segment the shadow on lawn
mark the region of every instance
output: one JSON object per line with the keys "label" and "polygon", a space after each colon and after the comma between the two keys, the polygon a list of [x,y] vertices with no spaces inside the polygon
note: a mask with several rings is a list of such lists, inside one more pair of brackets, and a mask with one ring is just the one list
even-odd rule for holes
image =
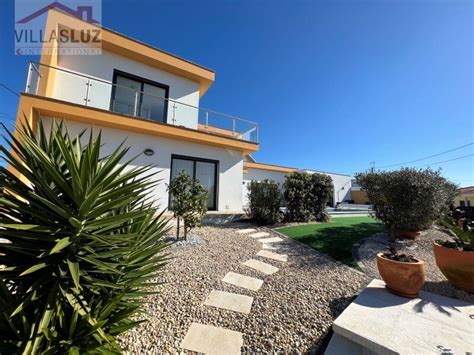
{"label": "shadow on lawn", "polygon": [[338,260],[350,266],[356,266],[356,264],[352,257],[352,245],[362,239],[385,230],[383,225],[375,223],[360,223],[349,226],[332,226],[329,223],[327,226],[321,227],[306,235],[298,237],[293,237],[293,239],[297,240]]}

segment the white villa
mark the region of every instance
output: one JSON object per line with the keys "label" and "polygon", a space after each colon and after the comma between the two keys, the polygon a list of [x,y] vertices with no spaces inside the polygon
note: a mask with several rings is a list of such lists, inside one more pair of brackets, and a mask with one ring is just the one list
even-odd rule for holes
{"label": "white villa", "polygon": [[[250,154],[259,150],[258,127],[256,123],[213,111],[200,108],[200,100],[215,80],[214,71],[105,28],[100,28],[102,55],[73,55],[61,54],[71,44],[58,42],[54,44],[58,50],[41,56],[40,62],[30,64],[25,92],[21,94],[16,122],[25,121],[34,128],[38,120],[43,119],[48,127],[51,119],[63,119],[71,133],[77,133],[92,126],[96,132],[102,131],[104,146],[104,154],[111,151],[124,140],[130,148],[129,157],[140,155],[134,164],[155,165],[156,178],[162,181],[155,190],[156,200],[164,207],[168,207],[169,199],[166,184],[183,169],[203,184],[209,192],[208,209],[221,213],[232,213],[241,212],[247,203],[247,186],[250,180],[271,179],[281,183],[287,174],[299,169],[256,163]],[[81,28],[82,20],[51,8],[47,13],[46,32],[65,28],[72,29]],[[334,203],[350,199],[351,177],[346,175],[327,173],[332,177],[334,185]]]}

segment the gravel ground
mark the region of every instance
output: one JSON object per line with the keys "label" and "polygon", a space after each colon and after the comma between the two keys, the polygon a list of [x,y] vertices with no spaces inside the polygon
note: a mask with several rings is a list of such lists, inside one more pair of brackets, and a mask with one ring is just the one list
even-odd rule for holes
{"label": "gravel ground", "polygon": [[[451,238],[448,234],[436,229],[430,229],[424,232],[415,240],[401,240],[396,242],[401,252],[415,256],[425,261],[426,281],[423,290],[449,297],[460,299],[469,302],[474,303],[474,296],[468,293],[453,287],[449,284],[444,276],[439,270],[436,264],[433,252],[433,242],[436,240],[446,240]],[[366,274],[371,278],[381,278],[378,272],[375,259],[377,253],[386,249],[388,242],[385,233],[380,233],[366,239],[357,250],[359,264]]]}
{"label": "gravel ground", "polygon": [[[163,274],[164,284],[158,287],[159,294],[149,297],[144,316],[149,320],[121,337],[123,350],[130,353],[178,353],[182,351],[179,346],[192,322],[198,322],[242,332],[244,336],[243,353],[315,353],[333,321],[351,301],[354,294],[371,279],[335,262],[318,252],[288,239],[283,243],[286,248],[280,252],[288,254],[288,262],[284,263],[258,257],[256,253],[261,249],[260,243],[248,236],[236,234],[237,229],[250,227],[242,223],[234,223],[227,227],[210,226],[193,230],[193,234],[206,240],[205,244],[171,249],[174,258],[167,266]],[[255,298],[249,315],[219,309],[202,305],[212,289],[245,294]],[[227,284],[221,281],[228,270],[263,279],[264,285],[255,292]],[[251,258],[258,259],[281,268],[276,274],[266,276],[240,264]]]}

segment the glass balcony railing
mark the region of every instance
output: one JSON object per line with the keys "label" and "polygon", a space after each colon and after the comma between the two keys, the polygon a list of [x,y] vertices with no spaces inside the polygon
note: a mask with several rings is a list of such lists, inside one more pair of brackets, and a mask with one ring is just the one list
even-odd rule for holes
{"label": "glass balcony railing", "polygon": [[251,142],[258,143],[258,125],[253,122],[214,111],[204,109],[182,102],[163,97],[155,94],[157,87],[150,86],[143,91],[137,90],[131,87],[110,82],[61,68],[35,63],[30,63],[25,92],[31,94],[48,97],[72,103],[115,112],[129,116],[197,130],[209,133],[233,138]]}

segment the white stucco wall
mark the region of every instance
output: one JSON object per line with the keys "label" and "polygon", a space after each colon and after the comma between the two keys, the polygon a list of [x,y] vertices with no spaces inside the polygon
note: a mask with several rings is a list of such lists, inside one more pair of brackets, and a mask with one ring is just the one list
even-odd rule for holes
{"label": "white stucco wall", "polygon": [[[115,69],[169,86],[169,98],[187,104],[197,107],[199,106],[199,83],[135,61],[104,50],[102,50],[102,55],[59,55],[58,67],[63,68],[95,78],[111,82],[113,81],[113,74]],[[79,104],[85,104],[87,78],[79,77],[69,73],[54,70],[55,85],[54,86],[53,97],[59,99]],[[177,103],[169,102],[167,119],[168,123],[197,129],[199,111],[194,108]],[[96,81],[91,81],[92,85],[89,89],[89,100],[88,105],[97,108],[109,110],[112,91],[112,85]]]}
{"label": "white stucco wall", "polygon": [[[243,157],[241,152],[209,146],[142,134],[128,132],[121,130],[103,127],[95,126],[93,131],[97,134],[101,130],[104,144],[101,152],[103,155],[110,154],[120,143],[126,139],[125,145],[131,147],[125,159],[129,159],[135,156],[140,155],[135,161],[135,165],[148,165],[152,164],[158,166],[154,170],[156,179],[161,179],[161,183],[154,189],[154,195],[160,205],[164,208],[168,206],[167,184],[169,184],[171,159],[172,154],[210,159],[219,161],[218,194],[218,211],[227,212],[242,212],[242,193]],[[70,134],[76,134],[86,128],[91,126],[68,120],[66,124]],[[153,156],[146,156],[142,154],[145,149],[151,149],[155,152]],[[43,118],[46,127],[50,127],[51,119]]]}

